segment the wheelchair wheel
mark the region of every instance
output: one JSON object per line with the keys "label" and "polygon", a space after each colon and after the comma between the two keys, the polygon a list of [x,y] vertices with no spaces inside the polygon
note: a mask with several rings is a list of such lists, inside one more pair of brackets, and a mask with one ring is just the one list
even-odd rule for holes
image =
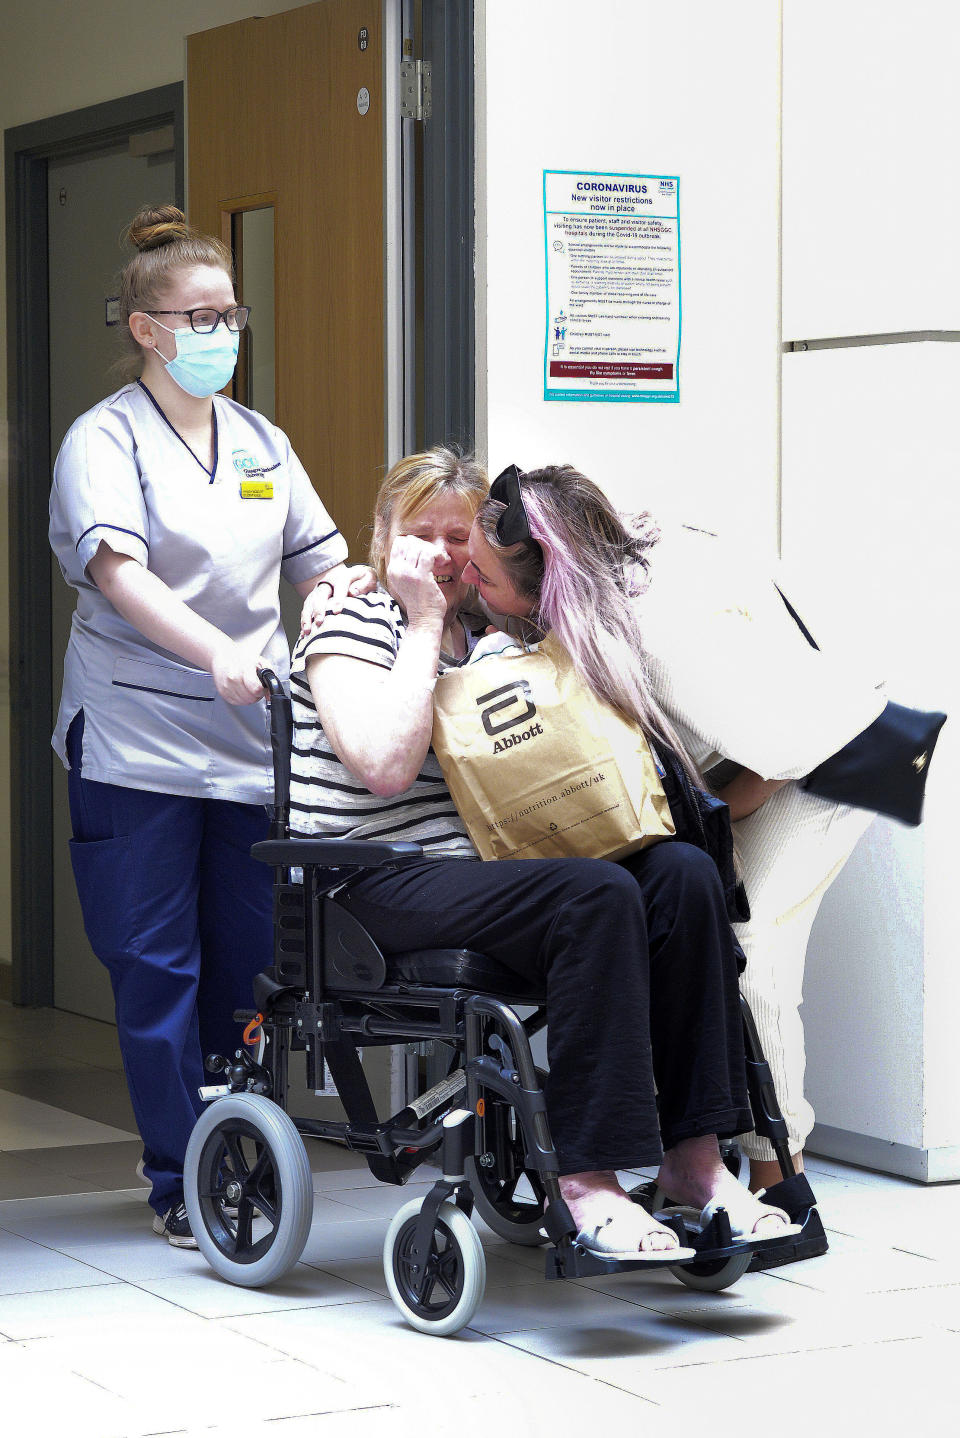
{"label": "wheelchair wheel", "polygon": [[234,1094],[215,1101],[201,1114],[191,1136],[185,1160],[184,1191],[188,1215],[199,1249],[217,1274],[238,1286],[262,1287],[287,1273],[299,1261],[309,1233],[313,1207],[312,1175],[302,1140],[289,1116],[268,1098],[253,1094]]}
{"label": "wheelchair wheel", "polygon": [[748,1251],[723,1260],[672,1266],[669,1271],[680,1281],[691,1288],[706,1292],[718,1292],[730,1286],[739,1280],[747,1270],[753,1255]]}
{"label": "wheelchair wheel", "polygon": [[[683,1284],[697,1290],[707,1292],[718,1292],[738,1281],[748,1269],[752,1256],[752,1251],[745,1251],[724,1259],[671,1266],[669,1271]],[[654,1192],[650,1211],[655,1212],[667,1202],[667,1197],[658,1187]],[[725,1151],[722,1156],[727,1167],[733,1172],[731,1160],[736,1162],[739,1172],[739,1150],[734,1149],[729,1156]]]}
{"label": "wheelchair wheel", "polygon": [[[541,1231],[546,1203],[546,1196],[539,1174],[526,1166],[526,1145],[515,1109],[499,1096],[486,1092],[485,1097],[485,1113],[481,1125],[483,1151],[479,1157],[467,1156],[465,1171],[474,1197],[476,1211],[491,1230],[508,1241],[522,1246],[540,1246],[549,1241]],[[537,1068],[537,1077],[542,1087],[546,1077],[545,1072]]]}
{"label": "wheelchair wheel", "polygon": [[485,1258],[478,1234],[466,1214],[451,1202],[444,1202],[440,1207],[433,1234],[426,1274],[417,1272],[411,1256],[422,1200],[415,1199],[401,1207],[392,1220],[385,1239],[383,1253],[385,1277],[392,1300],[408,1323],[419,1331],[440,1336],[456,1333],[470,1322],[483,1296],[486,1276]]}

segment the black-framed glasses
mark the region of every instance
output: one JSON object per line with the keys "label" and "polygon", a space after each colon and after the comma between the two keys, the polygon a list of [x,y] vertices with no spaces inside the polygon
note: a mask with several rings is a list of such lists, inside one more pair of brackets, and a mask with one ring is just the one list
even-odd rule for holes
{"label": "black-framed glasses", "polygon": [[492,483],[489,492],[490,498],[507,506],[497,520],[496,535],[501,544],[507,546],[522,542],[536,543],[532,537],[523,498],[520,482],[521,472],[516,464],[511,464]]}
{"label": "black-framed glasses", "polygon": [[204,334],[212,333],[222,319],[228,331],[235,332],[243,330],[247,323],[250,313],[250,306],[235,305],[222,312],[206,307],[197,308],[187,311],[144,311],[150,315],[163,315],[184,316],[189,318],[191,328],[195,333]]}

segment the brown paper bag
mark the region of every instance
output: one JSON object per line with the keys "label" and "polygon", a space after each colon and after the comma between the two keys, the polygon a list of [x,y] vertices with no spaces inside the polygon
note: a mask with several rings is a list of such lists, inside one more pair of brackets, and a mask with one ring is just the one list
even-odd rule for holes
{"label": "brown paper bag", "polygon": [[457,808],[482,859],[582,856],[617,859],[676,833],[669,807],[648,745],[638,726],[598,699],[576,675],[569,655],[551,635],[534,650],[510,649],[440,675],[435,688],[433,746]]}

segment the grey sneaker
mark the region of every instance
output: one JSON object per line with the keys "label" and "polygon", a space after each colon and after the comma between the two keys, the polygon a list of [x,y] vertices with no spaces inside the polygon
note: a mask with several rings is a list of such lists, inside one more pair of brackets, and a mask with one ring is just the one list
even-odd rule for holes
{"label": "grey sneaker", "polygon": [[165,1236],[172,1246],[188,1249],[197,1249],[198,1245],[192,1231],[183,1200],[172,1206],[162,1215],[156,1214],[153,1219],[153,1232],[159,1236]]}

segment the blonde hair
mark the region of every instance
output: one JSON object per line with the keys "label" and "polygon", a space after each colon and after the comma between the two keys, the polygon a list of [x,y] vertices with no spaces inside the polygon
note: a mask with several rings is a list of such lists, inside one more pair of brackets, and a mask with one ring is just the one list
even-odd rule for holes
{"label": "blonde hair", "polygon": [[128,322],[132,313],[139,311],[147,312],[163,307],[162,301],[179,270],[205,266],[220,268],[233,280],[233,264],[230,249],[219,240],[189,226],[182,211],[171,204],[157,207],[143,206],[126,229],[124,237],[136,250],[121,272],[119,284],[119,304],[121,332],[125,353],[117,365],[126,379],[138,377],[142,367],[143,353],[130,331]]}
{"label": "blonde hair", "polygon": [[373,535],[369,553],[369,561],[381,584],[385,585],[387,559],[386,544],[393,522],[404,523],[436,500],[454,496],[462,498],[470,510],[473,519],[487,495],[489,486],[485,469],[475,458],[462,455],[450,448],[437,446],[429,450],[404,457],[393,465],[382,482],[375,502]]}

